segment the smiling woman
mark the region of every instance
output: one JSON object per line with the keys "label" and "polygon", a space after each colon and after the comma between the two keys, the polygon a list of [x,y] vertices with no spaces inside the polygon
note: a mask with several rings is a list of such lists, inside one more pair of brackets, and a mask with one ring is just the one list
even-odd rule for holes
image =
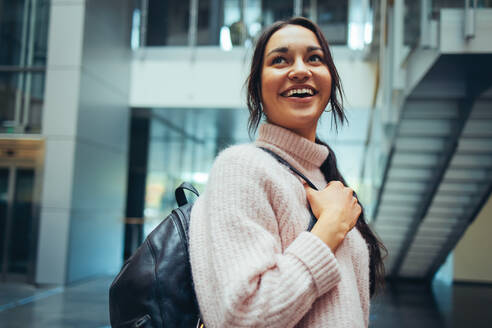
{"label": "smiling woman", "polygon": [[261,78],[262,100],[264,111],[271,123],[285,127],[298,134],[314,142],[316,133],[317,122],[328,102],[331,94],[331,75],[327,66],[324,62],[324,53],[314,33],[308,29],[298,25],[289,25],[274,33],[268,43],[265,50],[266,55],[263,61]]}
{"label": "smiling woman", "polygon": [[[340,80],[331,56],[327,41],[314,23],[304,18],[293,18],[272,24],[263,32],[257,42],[247,83],[248,87],[249,129],[253,133],[259,126],[259,135],[255,143],[230,147],[219,154],[210,173],[206,191],[195,204],[191,214],[190,233],[190,258],[194,285],[202,317],[207,327],[367,327],[369,323],[369,299],[384,276],[380,250],[384,248],[366,224],[363,211],[353,190],[348,186],[338,170],[335,155],[329,146],[316,138],[317,122],[328,105],[335,122],[345,122]],[[288,169],[289,165],[304,176],[301,180]],[[312,215],[317,219],[310,231]],[[279,156],[290,165],[277,160],[274,156]],[[260,126],[262,117],[267,121]]]}

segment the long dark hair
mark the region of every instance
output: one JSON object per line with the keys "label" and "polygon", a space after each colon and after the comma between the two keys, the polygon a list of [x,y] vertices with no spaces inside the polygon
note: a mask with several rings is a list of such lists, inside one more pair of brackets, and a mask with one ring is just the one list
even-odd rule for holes
{"label": "long dark hair", "polygon": [[[275,32],[288,25],[298,25],[306,28],[312,31],[316,36],[324,54],[324,60],[332,77],[331,94],[329,101],[333,118],[336,128],[338,128],[338,124],[343,124],[347,119],[343,109],[343,92],[339,75],[334,64],[330,50],[326,39],[317,25],[308,19],[301,17],[295,17],[284,21],[279,21],[269,26],[262,32],[257,41],[252,60],[250,73],[246,81],[247,87],[247,104],[250,114],[248,124],[248,128],[250,135],[254,133],[258,127],[261,120],[264,115],[261,100],[261,77],[265,48],[270,38]],[[384,285],[384,266],[381,251],[386,252],[386,248],[373,232],[366,222],[363,208],[359,201],[362,211],[356,225],[357,228],[368,245],[370,260],[370,294],[371,296]],[[335,153],[330,146],[316,137],[316,143],[324,145],[329,149],[329,155],[320,168],[327,182],[335,180],[340,181],[346,186],[348,185],[338,169]]]}

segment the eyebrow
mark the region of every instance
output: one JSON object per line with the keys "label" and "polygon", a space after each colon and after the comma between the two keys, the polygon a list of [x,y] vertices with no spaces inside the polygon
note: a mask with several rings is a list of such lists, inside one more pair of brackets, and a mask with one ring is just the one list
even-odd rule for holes
{"label": "eyebrow", "polygon": [[[267,55],[267,57],[273,53],[277,53],[275,52],[282,53],[286,53],[289,51],[288,47],[279,47],[270,51]],[[310,52],[318,50],[323,51],[321,47],[317,46],[308,46],[307,49],[308,52]]]}

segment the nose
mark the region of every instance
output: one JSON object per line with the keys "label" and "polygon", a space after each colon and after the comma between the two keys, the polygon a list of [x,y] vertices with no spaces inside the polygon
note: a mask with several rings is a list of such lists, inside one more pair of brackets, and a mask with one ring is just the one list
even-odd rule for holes
{"label": "nose", "polygon": [[312,73],[311,72],[302,59],[297,59],[294,63],[288,75],[289,79],[290,79],[296,82],[304,82],[309,79],[312,75]]}

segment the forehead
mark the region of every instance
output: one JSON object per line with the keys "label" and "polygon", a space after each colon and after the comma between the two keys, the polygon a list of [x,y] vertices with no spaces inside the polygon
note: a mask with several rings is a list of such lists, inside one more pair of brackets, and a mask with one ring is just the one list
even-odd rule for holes
{"label": "forehead", "polygon": [[269,51],[278,47],[300,47],[304,48],[308,46],[316,46],[321,47],[319,43],[315,34],[310,30],[302,26],[296,25],[287,25],[274,33],[270,38],[265,48],[265,53],[268,53]]}

